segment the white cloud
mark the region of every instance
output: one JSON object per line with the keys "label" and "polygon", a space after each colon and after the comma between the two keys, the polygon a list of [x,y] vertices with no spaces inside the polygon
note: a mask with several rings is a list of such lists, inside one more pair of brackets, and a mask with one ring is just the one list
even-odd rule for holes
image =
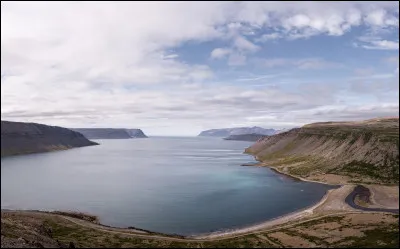
{"label": "white cloud", "polygon": [[[210,57],[213,59],[220,59],[227,58],[228,65],[233,66],[240,66],[245,65],[247,59],[246,54],[253,53],[260,49],[260,47],[254,44],[242,36],[237,34],[233,34],[233,43],[231,48],[216,48],[211,52]],[[231,30],[234,29],[234,30],[239,29],[237,28],[242,26],[239,24],[229,24]]]}
{"label": "white cloud", "polygon": [[238,49],[239,51],[243,51],[254,52],[258,50],[259,48],[258,46],[249,41],[243,37],[241,36],[239,36],[235,38],[234,43],[234,47]]}
{"label": "white cloud", "polygon": [[385,20],[386,12],[384,9],[379,9],[374,11],[373,11],[368,14],[365,18],[366,23],[373,25],[381,26],[385,24]]}
{"label": "white cloud", "polygon": [[174,59],[179,57],[179,55],[177,54],[168,54],[170,55],[166,55],[162,58],[167,59]]}
{"label": "white cloud", "polygon": [[371,45],[363,45],[364,48],[369,49],[386,50],[399,50],[399,42],[397,41],[379,40],[370,41]]}
{"label": "white cloud", "polygon": [[[247,58],[246,54],[253,53],[260,49],[260,47],[254,44],[241,35],[233,34],[233,43],[231,48],[216,48],[211,52],[210,57],[213,59],[220,59],[227,58],[227,62],[229,66],[242,66],[246,64]],[[242,26],[239,24],[229,24],[230,28],[235,30]]]}
{"label": "white cloud", "polygon": [[[260,16],[259,22],[263,25],[274,29],[279,28],[283,29],[283,32],[275,32],[271,34],[267,33],[258,38],[258,41],[266,41],[274,39],[292,39],[306,38],[317,35],[324,34],[334,36],[340,36],[357,26],[365,25],[374,29],[380,29],[390,27],[398,28],[399,23],[398,18],[398,2],[387,2],[383,3],[373,2],[368,3],[364,2],[318,2],[310,3],[309,2],[302,4],[280,3],[273,3],[271,7],[275,12],[263,18]],[[263,9],[258,4],[258,8]]]}
{"label": "white cloud", "polygon": [[389,13],[384,9],[378,9],[372,11],[366,15],[364,19],[366,23],[371,25],[380,27],[385,26],[397,26],[397,28],[399,24],[398,19],[399,18]]}
{"label": "white cloud", "polygon": [[[392,41],[383,39],[378,36],[370,35],[366,35],[368,36],[362,36],[357,39],[362,42],[361,47],[366,48],[364,49],[383,50],[399,50],[399,41]],[[356,43],[358,48],[359,47],[361,46]]]}
{"label": "white cloud", "polygon": [[214,59],[220,59],[225,57],[231,53],[231,50],[227,48],[215,48],[211,53],[210,57]]}
{"label": "white cloud", "polygon": [[[343,105],[327,106],[310,109],[302,113],[298,112],[292,113],[294,120],[304,120],[305,123],[324,121],[328,120],[333,121],[358,120],[363,120],[371,118],[390,116],[395,116],[396,112],[398,114],[399,105],[396,103],[385,103],[383,102],[379,104],[368,104],[356,106],[352,105]],[[312,116],[311,120],[305,121],[310,115]]]}
{"label": "white cloud", "polygon": [[[233,6],[231,15],[234,21],[227,25],[227,33],[230,38],[234,40],[233,44],[234,48],[239,43],[239,47],[249,48],[248,52],[255,51],[258,49],[256,45],[247,40],[241,40],[240,32],[253,35],[255,33],[250,29],[257,30],[264,28],[275,30],[273,33],[266,33],[254,39],[255,42],[264,42],[272,40],[283,39],[293,40],[303,38],[307,38],[318,35],[324,34],[332,36],[340,36],[348,32],[353,28],[365,25],[375,29],[383,29],[389,27],[398,27],[398,14],[395,13],[398,8],[398,2],[329,2],[297,3],[295,4],[287,2],[238,2],[236,12]],[[396,49],[396,41],[390,41],[382,40],[380,41],[374,41],[372,45],[364,45],[363,47],[369,49]],[[240,56],[245,57],[243,50]]]}
{"label": "white cloud", "polygon": [[[385,27],[398,25],[398,17],[392,13],[398,7],[398,3],[318,2],[264,2],[236,1],[230,2],[71,2],[1,2],[1,116],[7,120],[32,121],[69,126],[102,126],[139,127],[154,133],[197,133],[199,129],[212,127],[217,123],[221,126],[229,125],[237,118],[251,116],[256,112],[268,109],[278,119],[282,120],[296,110],[302,111],[319,106],[331,104],[335,99],[330,95],[295,93],[285,91],[278,88],[253,91],[243,86],[234,88],[214,86],[209,82],[217,74],[209,66],[184,62],[174,49],[189,42],[217,41],[227,43],[211,51],[211,57],[217,59],[226,58],[229,65],[238,66],[245,64],[260,48],[252,42],[260,31],[268,30],[263,39],[286,38],[290,39],[305,38],[317,35],[341,35],[360,25]],[[277,58],[264,61],[266,67],[293,66],[302,69],[315,69],[339,66],[318,58],[298,59]],[[396,44],[374,41],[363,45],[394,48]],[[293,122],[289,118],[281,122]]]}
{"label": "white cloud", "polygon": [[259,38],[256,39],[257,42],[266,42],[271,40],[275,40],[281,38],[282,38],[282,34],[275,32],[274,33],[264,34]]}

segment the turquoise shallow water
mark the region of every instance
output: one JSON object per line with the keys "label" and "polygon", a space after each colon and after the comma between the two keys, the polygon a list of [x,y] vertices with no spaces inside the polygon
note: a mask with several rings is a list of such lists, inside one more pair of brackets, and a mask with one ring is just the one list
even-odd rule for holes
{"label": "turquoise shallow water", "polygon": [[203,138],[154,137],[146,139],[112,140],[97,140],[101,145],[56,152],[1,158],[1,208],[13,209],[68,210],[80,211],[98,215],[103,224],[124,227],[133,226],[159,232],[190,235],[246,226],[277,217],[311,205],[321,199],[330,186],[315,183],[303,182],[278,174],[267,168],[257,167],[244,167],[240,164],[254,162],[253,157],[242,153],[251,142],[228,141],[217,138]]}

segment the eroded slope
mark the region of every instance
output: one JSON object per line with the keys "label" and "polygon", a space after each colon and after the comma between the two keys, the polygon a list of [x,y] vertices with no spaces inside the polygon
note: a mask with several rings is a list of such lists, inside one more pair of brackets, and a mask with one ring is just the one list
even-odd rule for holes
{"label": "eroded slope", "polygon": [[312,178],[318,175],[332,174],[346,176],[349,181],[369,183],[399,183],[399,118],[386,118],[384,119],[374,119],[358,122],[335,122],[317,123],[306,125],[300,128],[293,129],[287,132],[263,138],[247,149],[246,152],[255,155],[257,159],[269,165],[277,167],[280,171],[302,177]]}

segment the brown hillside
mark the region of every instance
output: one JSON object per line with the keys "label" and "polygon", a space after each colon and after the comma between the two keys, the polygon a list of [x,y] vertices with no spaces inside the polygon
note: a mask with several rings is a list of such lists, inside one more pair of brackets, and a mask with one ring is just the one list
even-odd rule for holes
{"label": "brown hillside", "polygon": [[278,166],[283,172],[307,178],[314,175],[333,174],[351,177],[355,182],[392,184],[399,182],[399,118],[379,118],[356,122],[328,122],[308,124],[300,128],[293,129],[287,132],[261,139],[245,151],[254,155],[259,160],[271,166]]}

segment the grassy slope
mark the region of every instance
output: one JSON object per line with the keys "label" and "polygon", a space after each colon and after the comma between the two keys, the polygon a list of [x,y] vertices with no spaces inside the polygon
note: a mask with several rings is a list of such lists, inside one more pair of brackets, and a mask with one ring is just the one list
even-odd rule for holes
{"label": "grassy slope", "polygon": [[2,212],[1,232],[2,236],[2,247],[16,241],[23,241],[31,247],[66,245],[72,243],[77,247],[115,247],[148,248],[152,247],[161,248],[204,248],[241,248],[245,247],[258,248],[289,247],[295,242],[297,246],[304,247],[310,246],[329,247],[388,247],[395,248],[399,245],[398,222],[398,215],[384,214],[357,214],[339,215],[322,218],[274,231],[260,232],[255,234],[240,236],[234,238],[209,241],[187,241],[180,239],[165,239],[141,238],[134,235],[127,235],[97,230],[81,226],[60,217],[45,213],[40,214],[27,212],[20,212],[16,214]]}
{"label": "grassy slope", "polygon": [[318,123],[306,125],[301,128],[266,138],[261,141],[256,143],[245,151],[251,154],[256,155],[258,159],[273,166],[281,166],[285,172],[302,177],[306,177],[317,174],[326,173],[349,176],[361,182],[368,183],[375,183],[398,184],[399,168],[399,118],[393,118],[391,119],[378,119],[368,120],[361,122],[338,122]]}

